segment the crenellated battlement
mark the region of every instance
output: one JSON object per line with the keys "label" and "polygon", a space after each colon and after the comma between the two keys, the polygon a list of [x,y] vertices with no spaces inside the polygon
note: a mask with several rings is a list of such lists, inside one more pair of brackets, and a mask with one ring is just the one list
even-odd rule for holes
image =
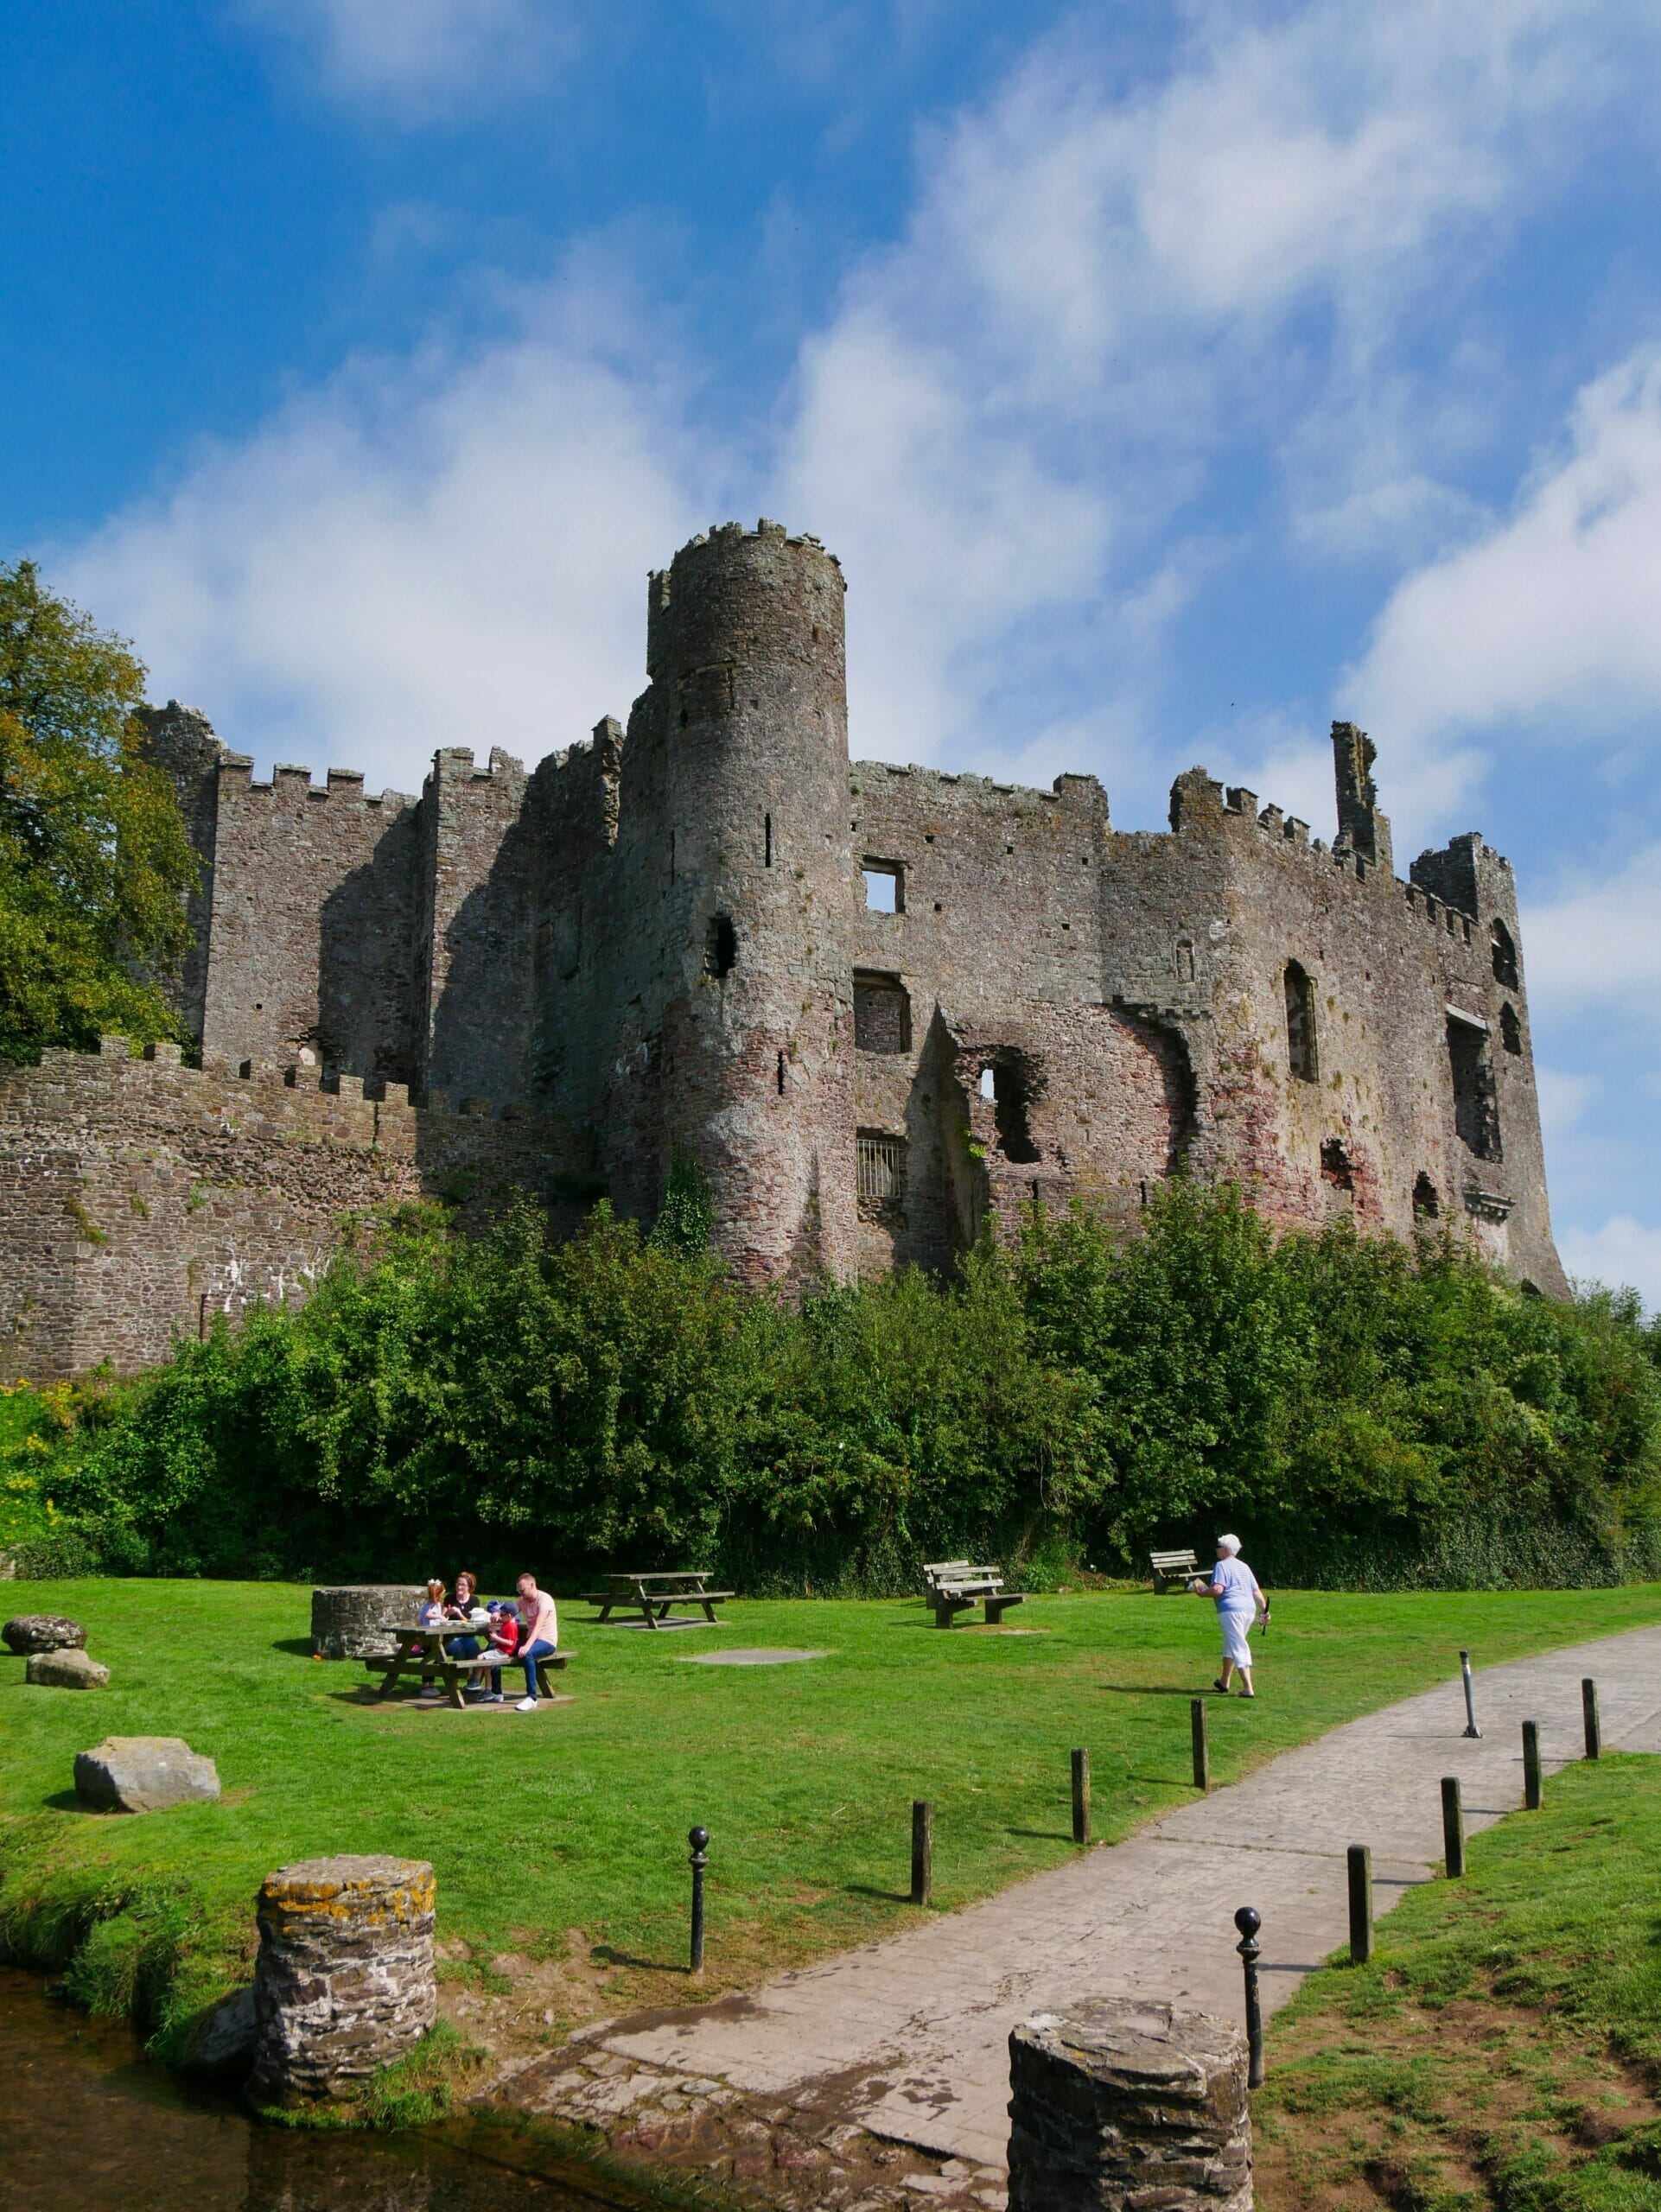
{"label": "crenellated battlement", "polygon": [[221,796],[244,799],[303,799],[309,804],[333,803],[338,806],[360,804],[391,817],[418,804],[415,796],[388,787],[376,793],[366,792],[364,772],[337,768],[327,769],[323,783],[317,783],[309,766],[277,763],[269,779],[254,779],[252,756],[222,749],[216,768]]}

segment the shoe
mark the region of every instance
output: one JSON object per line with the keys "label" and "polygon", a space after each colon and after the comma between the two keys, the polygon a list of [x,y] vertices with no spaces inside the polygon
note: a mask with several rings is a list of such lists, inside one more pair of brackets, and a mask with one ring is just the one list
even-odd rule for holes
{"label": "shoe", "polygon": [[530,1713],[538,1710],[538,1699],[528,1695],[519,1701],[515,1709],[521,1713]]}
{"label": "shoe", "polygon": [[499,1705],[505,1702],[504,1694],[498,1692],[486,1694],[480,1702],[492,1705]]}
{"label": "shoe", "polygon": [[1213,1681],[1213,1688],[1225,1694],[1228,1694],[1229,1685],[1219,1677]]}
{"label": "shoe", "polygon": [[1243,1690],[1239,1694],[1244,1699],[1255,1700],[1255,1691],[1250,1690]]}

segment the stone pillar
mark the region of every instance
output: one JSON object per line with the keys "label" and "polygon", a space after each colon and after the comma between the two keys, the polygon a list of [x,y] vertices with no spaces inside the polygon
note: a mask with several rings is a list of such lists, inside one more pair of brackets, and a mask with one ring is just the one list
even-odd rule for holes
{"label": "stone pillar", "polygon": [[299,1862],[270,1873],[262,1885],[258,1909],[259,1946],[254,1986],[256,2040],[252,2090],[258,2102],[290,2105],[349,2095],[378,2068],[404,2055],[434,2022],[436,1994],[433,1948],[436,1885],[432,1866],[385,1856],[347,1856]]}
{"label": "stone pillar", "polygon": [[1251,2212],[1253,2199],[1246,2045],[1238,2027],[1203,2013],[1135,1999],[1103,2002],[1069,2016],[1039,2014],[1012,2031],[1009,2212],[1130,2212],[1130,2208],[1156,2206],[1165,2212]]}
{"label": "stone pillar", "polygon": [[397,1647],[390,1628],[414,1625],[426,1592],[422,1585],[402,1586],[336,1586],[313,1588],[311,1631],[314,1655],[329,1660],[392,1656]]}

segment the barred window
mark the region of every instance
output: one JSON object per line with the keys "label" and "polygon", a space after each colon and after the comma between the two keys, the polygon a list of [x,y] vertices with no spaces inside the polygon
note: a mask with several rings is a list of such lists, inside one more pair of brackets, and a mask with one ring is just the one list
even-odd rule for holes
{"label": "barred window", "polygon": [[903,1138],[883,1135],[861,1133],[857,1138],[857,1195],[860,1199],[884,1201],[901,1196],[904,1180],[906,1143]]}

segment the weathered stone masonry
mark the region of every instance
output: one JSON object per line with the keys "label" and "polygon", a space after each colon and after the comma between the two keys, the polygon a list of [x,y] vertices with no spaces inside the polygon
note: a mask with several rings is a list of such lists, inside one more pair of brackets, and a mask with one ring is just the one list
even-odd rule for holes
{"label": "weathered stone masonry", "polygon": [[1085,1195],[1128,1225],[1174,1166],[1237,1179],[1277,1223],[1313,1224],[1345,1213],[1368,1232],[1444,1221],[1543,1291],[1564,1287],[1550,1233],[1512,871],[1473,833],[1396,874],[1365,733],[1334,725],[1337,841],[1194,768],[1173,786],[1168,832],[1117,831],[1095,778],[1063,775],[1050,791],[849,758],[841,569],[816,541],[767,523],[697,537],[648,582],[647,686],[630,714],[527,772],[500,751],[440,750],[418,799],[285,766],[262,785],[192,709],[155,712],[150,742],[172,775],[206,868],[180,1005],[203,1069],[59,1054],[0,1077],[0,1372],[41,1376],[151,1359],[213,1311],[303,1283],[331,1248],[341,1211],[467,1179],[475,1215],[522,1185],[563,1212],[604,1188],[625,1213],[652,1213],[675,1147],[690,1150],[712,1179],[719,1243],[741,1277],[792,1284],[914,1262],[936,1268],[1025,1203]]}

